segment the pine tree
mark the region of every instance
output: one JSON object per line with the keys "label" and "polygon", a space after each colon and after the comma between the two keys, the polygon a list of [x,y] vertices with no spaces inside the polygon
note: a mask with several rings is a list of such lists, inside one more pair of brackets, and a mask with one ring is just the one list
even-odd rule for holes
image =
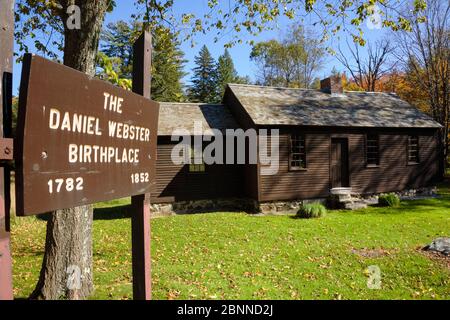
{"label": "pine tree", "polygon": [[106,28],[102,31],[101,38],[101,53],[117,62],[116,72],[120,78],[131,79],[132,77],[132,64],[133,44],[142,32],[142,23],[134,21],[133,23],[128,23],[125,21],[121,20],[116,22],[107,24]]}
{"label": "pine tree", "polygon": [[153,42],[152,75],[152,99],[158,101],[177,102],[181,102],[185,100],[182,85],[182,79],[185,75],[183,68],[185,62],[184,55],[180,48],[180,43],[176,35],[166,28],[164,27],[155,27]]}
{"label": "pine tree", "polygon": [[[180,42],[176,34],[170,31],[167,27],[161,26],[154,26],[152,30],[152,43],[153,47],[152,56],[152,71],[151,96],[155,101],[181,102],[185,100],[182,83],[182,79],[185,74],[183,70],[185,61],[184,54],[180,48]],[[133,44],[142,31],[142,23],[133,22],[132,24],[122,21],[109,24],[102,35],[102,55],[99,55],[98,63],[101,70],[99,77],[119,85],[122,81],[112,81],[116,78],[120,80],[132,78],[132,53]],[[108,58],[116,77],[110,77],[105,66],[104,59],[105,55]]]}
{"label": "pine tree", "polygon": [[217,75],[216,64],[207,47],[203,46],[200,51],[198,56],[195,57],[195,62],[196,66],[193,70],[194,74],[192,80],[192,85],[190,89],[189,96],[190,100],[194,102],[217,102]]}
{"label": "pine tree", "polygon": [[225,89],[226,85],[229,83],[234,83],[238,82],[239,77],[235,69],[233,60],[228,50],[226,48],[224,54],[219,57],[217,67],[217,76],[218,96],[215,100],[219,101],[222,99]]}

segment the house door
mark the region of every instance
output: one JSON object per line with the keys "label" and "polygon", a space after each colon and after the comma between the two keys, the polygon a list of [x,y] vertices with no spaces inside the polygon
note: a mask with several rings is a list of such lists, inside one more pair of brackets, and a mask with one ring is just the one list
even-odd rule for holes
{"label": "house door", "polygon": [[343,187],[349,187],[349,177],[348,154],[348,140],[340,138],[338,139],[332,139],[331,144],[331,157],[330,162],[331,180],[331,184],[332,188]]}

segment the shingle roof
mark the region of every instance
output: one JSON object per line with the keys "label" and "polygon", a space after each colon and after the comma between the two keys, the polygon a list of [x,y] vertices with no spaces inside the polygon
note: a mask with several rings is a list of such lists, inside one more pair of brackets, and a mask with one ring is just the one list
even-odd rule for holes
{"label": "shingle roof", "polygon": [[197,120],[202,123],[203,131],[210,129],[217,129],[222,130],[230,128],[231,130],[239,127],[229,110],[226,106],[214,104],[178,103],[172,103],[162,102],[160,105],[160,111],[158,133],[159,136],[169,135],[170,137],[175,129],[184,129],[189,131],[192,136],[194,128],[194,124]]}
{"label": "shingle roof", "polygon": [[345,92],[339,95],[333,95],[316,90],[269,87],[246,85],[229,84],[229,87],[245,109],[256,125],[291,125],[324,126],[367,127],[391,127],[395,128],[404,127],[437,128],[441,125],[430,117],[399,98],[396,94],[384,93],[352,92]]}

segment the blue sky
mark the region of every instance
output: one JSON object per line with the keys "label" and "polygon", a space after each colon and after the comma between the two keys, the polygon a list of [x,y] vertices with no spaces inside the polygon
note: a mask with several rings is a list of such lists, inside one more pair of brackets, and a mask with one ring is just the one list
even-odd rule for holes
{"label": "blue sky", "polygon": [[[185,67],[185,71],[189,73],[194,66],[194,57],[198,52],[202,45],[206,44],[215,59],[224,52],[224,44],[230,40],[232,36],[225,36],[217,43],[213,42],[214,34],[197,34],[195,37],[196,46],[192,48],[191,43],[187,41],[182,44],[182,48],[188,61]],[[251,46],[245,43],[237,45],[229,50],[233,58],[237,72],[243,76],[248,75],[253,81],[255,78],[256,68],[249,58]],[[134,1],[130,0],[118,0],[115,10],[107,15],[105,19],[105,24],[120,20],[129,20],[131,15],[135,10]],[[208,11],[207,0],[193,0],[189,1],[181,0],[175,0],[174,12],[176,16],[184,12],[192,12],[200,16]],[[295,20],[281,19],[277,30],[263,32],[256,38],[251,38],[243,33],[243,40],[249,40],[262,41],[270,39],[279,38],[283,33]],[[333,56],[328,56],[327,60],[322,69],[317,73],[320,78],[328,76],[334,66],[339,72],[344,70],[338,61]],[[374,41],[381,38],[385,35],[386,30],[370,29],[364,24],[365,39],[369,41]],[[17,94],[20,81],[21,66],[15,63],[14,70],[14,94]],[[341,42],[342,47],[346,45],[344,39],[334,39],[329,45],[334,48]],[[189,83],[190,74],[184,78],[184,83]],[[313,30],[315,29],[306,23],[305,26]]]}

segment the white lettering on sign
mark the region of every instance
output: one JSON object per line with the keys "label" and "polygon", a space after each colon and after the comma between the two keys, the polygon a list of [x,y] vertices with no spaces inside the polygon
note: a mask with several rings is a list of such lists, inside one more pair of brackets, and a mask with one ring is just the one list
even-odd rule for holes
{"label": "white lettering on sign", "polygon": [[[106,132],[109,138],[141,142],[150,142],[150,129],[148,128],[111,120],[106,121],[102,123],[100,118],[93,116],[66,111],[62,111],[56,107],[49,108],[48,119],[48,125],[50,130],[66,132],[85,135],[100,136]],[[68,162],[71,164],[81,163],[86,164],[139,164],[140,149],[134,148],[120,147],[104,145],[70,143],[67,150],[68,158]],[[48,190],[50,194],[64,192],[82,191],[84,187],[84,181],[82,177],[76,178],[61,178],[48,180]],[[103,110],[111,112],[121,114],[123,113],[124,99],[109,93],[103,92],[104,97]],[[150,175],[147,171],[142,173],[134,173],[130,176],[132,184],[144,183],[148,183]]]}
{"label": "white lettering on sign", "polygon": [[99,119],[95,117],[91,116],[83,115],[75,113],[71,115],[69,112],[64,112],[62,116],[61,113],[57,108],[51,108],[49,118],[49,128],[53,130],[58,130],[92,135],[96,135],[101,136],[102,134],[99,123]]}
{"label": "white lettering on sign", "polygon": [[83,184],[85,180],[81,177],[75,178],[77,179],[69,178],[65,179],[61,178],[55,179],[50,179],[48,182],[48,189],[50,194],[54,193],[59,193],[62,191],[72,192],[73,191],[82,191],[84,188]]}
{"label": "white lettering on sign", "polygon": [[117,147],[110,147],[94,145],[84,145],[70,144],[68,152],[69,152],[69,163],[124,163],[139,164],[139,149],[129,149],[125,148],[121,149]]}
{"label": "white lettering on sign", "polygon": [[[107,146],[70,144],[68,147],[68,159],[69,163],[120,163],[139,164],[139,149],[129,148],[122,148]],[[62,112],[56,108],[50,108],[49,115],[49,129],[82,134],[101,136],[103,131],[100,124],[100,119],[96,117],[74,113],[66,112]],[[113,121],[108,121],[108,136],[112,138],[144,142],[150,142],[150,129],[125,123]],[[122,113],[123,98],[104,93],[105,98],[104,109],[114,112]]]}
{"label": "white lettering on sign", "polygon": [[147,172],[144,172],[140,173],[135,173],[131,174],[131,180],[133,184],[144,183],[150,182],[149,181],[149,173]]}
{"label": "white lettering on sign", "polygon": [[104,109],[122,114],[122,104],[124,100],[124,99],[117,96],[115,96],[105,92],[104,95]]}
{"label": "white lettering on sign", "polygon": [[146,142],[150,141],[150,129],[142,127],[130,125],[123,123],[110,121],[108,126],[109,130],[109,136],[121,139],[133,140]]}

